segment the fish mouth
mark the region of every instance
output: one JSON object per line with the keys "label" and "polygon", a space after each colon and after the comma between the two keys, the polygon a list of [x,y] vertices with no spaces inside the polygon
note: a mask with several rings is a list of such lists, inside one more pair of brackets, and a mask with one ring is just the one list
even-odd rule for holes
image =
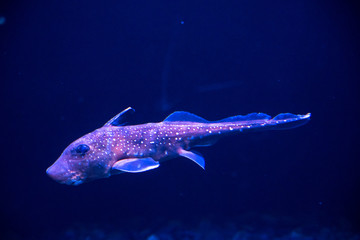
{"label": "fish mouth", "polygon": [[77,186],[83,183],[85,181],[81,180],[72,179],[66,182],[63,182],[63,184],[75,186]]}
{"label": "fish mouth", "polygon": [[54,180],[59,183],[63,184],[76,186],[82,184],[83,182],[81,174],[73,171],[69,170],[67,164],[62,164],[55,162],[54,164],[49,167],[46,171],[47,175]]}

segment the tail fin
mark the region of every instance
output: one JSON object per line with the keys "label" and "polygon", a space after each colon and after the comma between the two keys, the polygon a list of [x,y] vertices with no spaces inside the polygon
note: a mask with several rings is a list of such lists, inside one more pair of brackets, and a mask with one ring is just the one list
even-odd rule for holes
{"label": "tail fin", "polygon": [[240,115],[227,118],[215,122],[224,123],[233,123],[240,122],[244,123],[244,125],[248,124],[251,126],[249,130],[282,130],[295,128],[303,125],[307,123],[310,119],[311,113],[303,115],[299,115],[288,113],[283,113],[279,114],[273,118],[266,114],[262,113],[251,113],[244,116]]}
{"label": "tail fin", "polygon": [[272,119],[270,120],[272,121],[274,125],[273,125],[272,129],[277,129],[282,130],[295,128],[301,126],[305,124],[310,120],[311,114],[312,113],[308,113],[304,115],[297,115],[289,113],[283,113],[276,116]]}
{"label": "tail fin", "polygon": [[218,121],[214,121],[214,123],[219,122],[219,123],[232,122],[248,121],[257,120],[268,120],[272,117],[264,113],[249,113],[251,114],[243,115],[239,115],[226,118]]}

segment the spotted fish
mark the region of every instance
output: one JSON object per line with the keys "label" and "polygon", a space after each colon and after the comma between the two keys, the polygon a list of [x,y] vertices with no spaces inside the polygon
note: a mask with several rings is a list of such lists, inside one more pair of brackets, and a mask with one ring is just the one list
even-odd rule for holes
{"label": "spotted fish", "polygon": [[111,119],[102,127],[76,140],[67,147],[56,162],[47,169],[47,174],[57,182],[70,185],[76,185],[93,180],[107,177],[124,172],[137,173],[157,168],[164,161],[181,156],[190,159],[205,170],[205,161],[201,155],[191,150],[193,147],[208,146],[213,144],[222,136],[255,130],[287,129],[300,126],[309,121],[311,114],[299,115],[288,113],[282,113],[273,118],[263,113],[254,113],[226,118],[218,121],[208,121],[196,115],[187,112],[179,111],[172,113],[163,122],[137,125],[126,125],[126,120],[135,110],[129,107]]}

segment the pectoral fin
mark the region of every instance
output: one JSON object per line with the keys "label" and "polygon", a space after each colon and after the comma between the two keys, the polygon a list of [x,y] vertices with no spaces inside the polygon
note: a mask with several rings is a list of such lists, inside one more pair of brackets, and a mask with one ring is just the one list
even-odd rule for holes
{"label": "pectoral fin", "polygon": [[114,169],[119,170],[125,172],[135,173],[142,172],[150,170],[157,168],[160,164],[156,161],[149,157],[147,158],[136,158],[122,159],[116,162],[112,167]]}
{"label": "pectoral fin", "polygon": [[194,152],[183,150],[185,149],[179,149],[178,152],[179,155],[189,159],[196,163],[197,164],[205,170],[205,161],[203,157],[199,154]]}

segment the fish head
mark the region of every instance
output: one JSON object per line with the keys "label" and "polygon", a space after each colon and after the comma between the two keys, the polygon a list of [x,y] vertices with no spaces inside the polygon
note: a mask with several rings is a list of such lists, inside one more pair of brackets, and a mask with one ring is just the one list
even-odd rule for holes
{"label": "fish head", "polygon": [[111,162],[115,155],[111,151],[106,141],[101,141],[101,138],[98,133],[93,132],[82,137],[72,143],[65,149],[61,155],[46,171],[51,178],[60,183],[70,185],[77,185],[97,179],[109,177],[110,175]]}

